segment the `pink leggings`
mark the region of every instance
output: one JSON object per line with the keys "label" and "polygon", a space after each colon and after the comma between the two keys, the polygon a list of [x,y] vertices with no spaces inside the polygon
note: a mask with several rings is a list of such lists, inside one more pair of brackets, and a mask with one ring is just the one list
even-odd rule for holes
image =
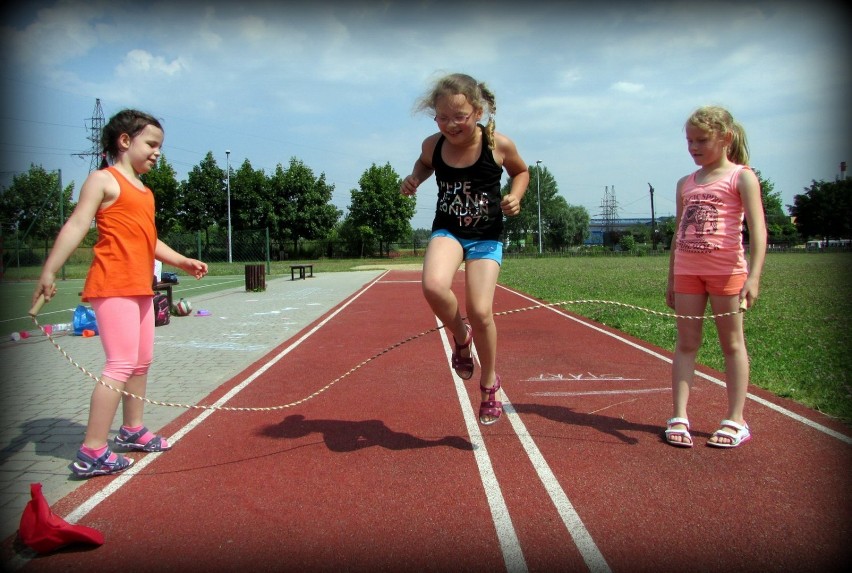
{"label": "pink leggings", "polygon": [[152,296],[144,296],[93,298],[90,302],[95,313],[99,334],[107,361],[101,375],[124,383],[132,376],[146,375],[153,360],[154,332],[154,315]]}

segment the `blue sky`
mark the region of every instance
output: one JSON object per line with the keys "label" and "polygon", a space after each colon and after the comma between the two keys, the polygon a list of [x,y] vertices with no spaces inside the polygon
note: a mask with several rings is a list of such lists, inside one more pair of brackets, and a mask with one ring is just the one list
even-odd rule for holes
{"label": "blue sky", "polygon": [[[4,6],[1,31],[3,110],[0,119],[0,183],[35,164],[62,171],[63,183],[79,187],[89,171],[87,128],[98,98],[107,117],[125,107],[144,109],[162,119],[166,133],[164,153],[181,180],[210,151],[224,168],[228,149],[232,168],[246,160],[268,173],[296,157],[335,187],[334,203],[344,211],[362,173],[373,164],[390,164],[401,177],[409,173],[424,138],[436,130],[432,118],[412,111],[415,101],[439,74],[461,70],[487,83],[497,96],[497,129],[513,139],[527,164],[539,162],[552,173],[568,204],[585,206],[592,216],[600,213],[606,187],[614,191],[621,217],[650,217],[649,183],[654,186],[656,215],[673,214],[676,179],[696,168],[686,151],[682,122],[698,105],[719,104],[728,108],[747,130],[754,167],[773,183],[787,205],[814,180],[835,180],[841,161],[852,159],[847,13],[825,2],[540,2],[347,1],[298,3],[268,1],[152,2],[59,0]],[[420,188],[413,226],[419,228],[431,225],[436,193],[433,178]]]}

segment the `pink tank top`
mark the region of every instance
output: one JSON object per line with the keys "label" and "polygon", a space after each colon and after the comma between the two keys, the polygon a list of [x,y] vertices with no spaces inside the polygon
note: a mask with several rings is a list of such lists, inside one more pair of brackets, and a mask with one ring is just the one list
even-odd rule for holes
{"label": "pink tank top", "polygon": [[713,182],[698,185],[693,172],[682,188],[682,214],[675,245],[676,253],[674,264],[674,274],[703,275],[727,275],[747,273],[748,269],[744,253],[742,232],[744,216],[743,204],[737,186],[737,180],[742,170],[749,167],[737,165],[731,172]]}

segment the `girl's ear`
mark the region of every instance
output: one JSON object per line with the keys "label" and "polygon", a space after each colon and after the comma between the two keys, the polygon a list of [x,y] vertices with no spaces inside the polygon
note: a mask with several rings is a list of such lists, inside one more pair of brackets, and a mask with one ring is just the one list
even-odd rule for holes
{"label": "girl's ear", "polygon": [[132,139],[128,133],[122,133],[118,139],[118,146],[120,151],[126,151],[129,149]]}

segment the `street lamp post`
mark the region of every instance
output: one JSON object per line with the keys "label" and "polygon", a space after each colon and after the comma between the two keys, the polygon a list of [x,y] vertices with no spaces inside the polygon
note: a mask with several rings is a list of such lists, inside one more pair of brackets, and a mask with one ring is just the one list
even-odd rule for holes
{"label": "street lamp post", "polygon": [[541,215],[541,209],[540,186],[540,168],[541,160],[537,160],[536,163],[537,187],[538,207],[538,224],[539,254],[542,254],[542,238]]}
{"label": "street lamp post", "polygon": [[230,164],[229,162],[230,150],[226,150],[227,178],[227,220],[228,230],[227,228],[228,236],[228,262],[232,264],[232,246],[231,223],[231,210],[230,187]]}

